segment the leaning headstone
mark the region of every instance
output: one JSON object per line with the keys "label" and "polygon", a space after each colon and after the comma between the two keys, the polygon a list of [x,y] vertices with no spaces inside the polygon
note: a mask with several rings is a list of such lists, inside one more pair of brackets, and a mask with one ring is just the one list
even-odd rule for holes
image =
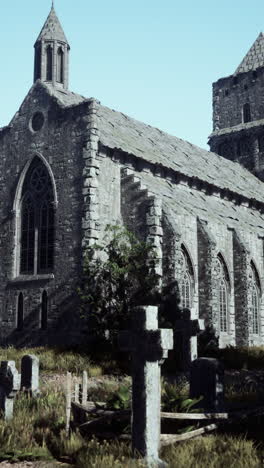
{"label": "leaning headstone", "polygon": [[124,332],[120,335],[120,345],[123,350],[130,351],[132,355],[132,447],[134,454],[140,453],[145,458],[148,467],[161,467],[166,465],[159,458],[160,434],[160,405],[161,403],[160,364],[163,359],[167,357],[169,350],[173,348],[173,334],[172,330],[166,329],[158,329],[158,308],[154,306],[142,306],[133,310],[133,330]]}
{"label": "leaning headstone", "polygon": [[0,408],[3,413],[5,420],[11,420],[13,417],[13,408],[15,395],[19,391],[20,387],[21,377],[16,368],[15,361],[2,361],[0,367]]}
{"label": "leaning headstone", "polygon": [[30,392],[32,396],[37,396],[39,393],[39,358],[34,355],[24,355],[21,361],[21,389]]}
{"label": "leaning headstone", "polygon": [[175,320],[174,337],[174,350],[178,361],[177,363],[179,368],[184,371],[190,369],[191,364],[197,357],[197,336],[204,328],[204,319],[191,319],[191,311],[188,309],[184,309],[179,312],[179,318]]}
{"label": "leaning headstone", "polygon": [[198,358],[191,364],[190,379],[190,398],[196,398],[203,397],[203,399],[199,405],[206,411],[216,412],[220,412],[224,410],[224,366],[219,360],[212,358]]}

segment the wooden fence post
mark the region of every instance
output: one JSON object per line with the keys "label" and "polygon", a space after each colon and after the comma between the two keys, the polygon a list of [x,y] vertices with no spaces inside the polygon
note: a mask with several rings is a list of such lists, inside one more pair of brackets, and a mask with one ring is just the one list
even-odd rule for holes
{"label": "wooden fence post", "polygon": [[82,392],[81,401],[82,405],[86,405],[87,404],[88,386],[88,378],[87,371],[83,371],[82,382]]}
{"label": "wooden fence post", "polygon": [[71,410],[72,390],[72,376],[70,372],[67,372],[66,383],[66,431],[67,435],[69,435],[70,429],[70,424]]}

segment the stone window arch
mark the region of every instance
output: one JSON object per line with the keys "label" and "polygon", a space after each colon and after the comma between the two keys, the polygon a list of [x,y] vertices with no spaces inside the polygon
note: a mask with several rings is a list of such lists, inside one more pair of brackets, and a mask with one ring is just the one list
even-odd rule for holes
{"label": "stone window arch", "polygon": [[28,274],[35,275],[43,273],[49,273],[53,270],[54,254],[54,240],[55,230],[54,225],[55,217],[53,184],[48,169],[39,157],[35,157],[31,163],[28,169],[23,182],[19,207],[20,216],[19,269],[19,274]]}
{"label": "stone window arch", "polygon": [[41,301],[41,328],[42,330],[46,330],[48,326],[48,297],[47,292],[45,289],[42,294]]}
{"label": "stone window arch", "polygon": [[52,81],[53,77],[53,50],[51,46],[52,45],[48,45],[46,49],[46,80],[48,81]]}
{"label": "stone window arch", "polygon": [[251,121],[251,110],[250,105],[251,104],[247,103],[245,105],[244,103],[243,110],[243,122],[246,123]]}
{"label": "stone window arch", "polygon": [[24,326],[24,300],[23,293],[21,292],[18,297],[17,308],[17,330],[22,330]]}
{"label": "stone window arch", "polygon": [[229,328],[229,313],[230,291],[230,281],[227,267],[223,257],[219,254],[216,260],[216,271],[217,291],[218,313],[219,327],[219,331],[222,332],[227,333]]}
{"label": "stone window arch", "polygon": [[183,244],[181,247],[180,258],[181,272],[179,284],[179,288],[181,297],[181,304],[183,308],[191,309],[193,301],[194,285],[194,272],[191,259],[189,254],[187,250]]}
{"label": "stone window arch", "polygon": [[62,83],[63,83],[64,79],[64,53],[61,47],[60,46],[57,52],[57,82]]}
{"label": "stone window arch", "polygon": [[260,281],[258,272],[252,260],[250,264],[249,283],[249,288],[250,298],[249,305],[251,310],[252,322],[252,331],[254,335],[259,335],[260,331],[260,310],[261,296],[261,292]]}

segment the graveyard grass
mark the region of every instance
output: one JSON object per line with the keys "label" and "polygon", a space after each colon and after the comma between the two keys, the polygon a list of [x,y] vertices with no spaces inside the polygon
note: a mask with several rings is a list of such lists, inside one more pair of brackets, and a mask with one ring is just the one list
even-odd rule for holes
{"label": "graveyard grass", "polygon": [[[64,394],[58,391],[46,391],[41,398],[31,400],[25,394],[18,397],[15,403],[14,419],[11,423],[0,422],[0,460],[44,460],[49,461],[60,460],[71,466],[82,468],[93,467],[97,468],[112,467],[121,468],[125,466],[129,468],[145,466],[141,460],[135,461],[131,460],[129,447],[126,443],[110,442],[101,442],[94,440],[86,443],[78,433],[73,434],[67,439],[64,427]],[[194,468],[203,466],[214,468],[227,465],[231,467],[241,468],[246,466],[250,468],[256,468],[261,466],[261,455],[251,441],[223,435],[209,436],[163,449],[161,455],[168,463],[170,468]]]}
{"label": "graveyard grass", "polygon": [[[56,466],[56,460],[64,462],[66,466],[74,466],[78,468],[95,468],[122,467],[135,468],[144,466],[142,460],[132,461],[129,445],[125,443],[95,441],[97,440],[86,441],[77,433],[72,433],[68,439],[65,432],[65,397],[63,392],[54,387],[45,385],[42,389],[41,398],[31,399],[24,394],[19,394],[15,400],[14,419],[10,422],[0,421],[0,461],[9,460],[13,462],[17,460],[43,460]],[[231,468],[257,468],[263,466],[264,452],[264,446],[259,442],[262,438],[254,437],[254,432],[245,436],[246,432],[230,429],[228,433],[212,435],[167,447],[161,450],[161,458],[168,463],[169,468],[199,468],[203,466],[210,468],[217,468],[227,465]],[[102,359],[99,366],[83,353],[40,348],[18,350],[14,348],[0,349],[0,360],[12,359],[19,363],[22,356],[26,354],[37,354],[40,359],[41,367],[41,374],[65,374],[69,370],[79,375],[83,370],[87,370],[90,376],[104,374],[107,370],[107,365],[102,365]],[[105,382],[90,394],[90,399],[105,400],[111,397],[118,388],[118,384],[109,384]],[[227,392],[228,398],[246,401],[256,398],[254,392],[243,393],[231,388]],[[261,361],[264,352],[264,348],[256,350],[247,349],[247,355],[259,356]],[[175,398],[185,393],[184,382],[175,391]],[[171,389],[163,385],[164,390],[171,397]],[[233,353],[232,349],[228,352]]]}

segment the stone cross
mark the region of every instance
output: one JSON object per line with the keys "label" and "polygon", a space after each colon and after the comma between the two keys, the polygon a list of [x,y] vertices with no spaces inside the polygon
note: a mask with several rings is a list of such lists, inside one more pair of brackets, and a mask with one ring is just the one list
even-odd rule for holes
{"label": "stone cross", "polygon": [[212,358],[207,358],[203,357],[192,362],[190,374],[190,398],[196,398],[203,397],[198,406],[202,408],[206,411],[215,412],[220,412],[224,410],[224,366],[219,360]]}
{"label": "stone cross", "polygon": [[32,396],[37,396],[39,393],[39,358],[34,355],[24,355],[21,361],[21,390],[24,390],[30,392]]}
{"label": "stone cross", "polygon": [[130,351],[132,355],[132,448],[134,453],[140,453],[146,460],[148,467],[160,467],[165,466],[159,458],[160,432],[160,407],[161,401],[160,368],[160,364],[163,359],[167,357],[169,350],[173,348],[173,331],[168,329],[158,329],[158,308],[154,306],[142,306],[134,309],[132,319],[132,331],[126,331],[121,333],[120,338],[120,345],[123,350]]}
{"label": "stone cross", "polygon": [[188,309],[182,309],[180,312],[179,317],[174,323],[174,349],[176,353],[177,359],[179,356],[179,365],[182,370],[189,370],[192,361],[197,360],[197,335],[205,329],[204,323],[204,319],[191,319],[191,311]]}
{"label": "stone cross", "polygon": [[11,420],[13,417],[13,408],[15,395],[19,391],[20,387],[21,377],[16,368],[15,361],[2,361],[0,367],[0,408],[3,413],[5,420]]}

